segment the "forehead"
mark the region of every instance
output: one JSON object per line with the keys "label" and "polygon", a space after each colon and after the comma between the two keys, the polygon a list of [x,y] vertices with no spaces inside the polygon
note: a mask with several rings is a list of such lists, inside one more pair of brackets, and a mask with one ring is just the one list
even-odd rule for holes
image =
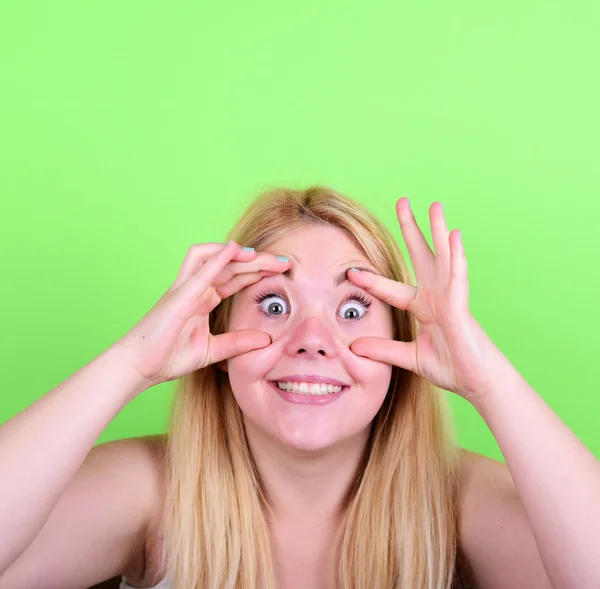
{"label": "forehead", "polygon": [[283,237],[278,239],[263,250],[277,255],[289,255],[303,265],[320,265],[329,266],[342,263],[351,259],[356,261],[363,260],[368,263],[368,259],[354,237],[347,230],[331,225],[306,225],[292,229]]}

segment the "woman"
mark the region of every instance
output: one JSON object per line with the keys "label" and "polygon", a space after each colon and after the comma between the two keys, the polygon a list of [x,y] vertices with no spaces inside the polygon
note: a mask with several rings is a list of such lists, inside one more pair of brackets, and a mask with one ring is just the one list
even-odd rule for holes
{"label": "woman", "polygon": [[[398,219],[416,272],[417,286],[412,286],[398,247],[385,227],[355,202],[329,188],[318,186],[304,190],[278,189],[266,192],[254,201],[232,231],[229,244],[202,244],[191,249],[173,286],[138,325],[112,348],[131,369],[118,373],[130,386],[111,407],[100,410],[104,426],[125,404],[152,385],[180,377],[168,435],[147,440],[156,476],[138,479],[150,514],[125,546],[143,546],[127,562],[122,587],[198,588],[403,587],[437,589],[475,585],[482,588],[593,587],[600,576],[592,551],[600,526],[600,468],[597,460],[558,419],[493,344],[469,312],[466,262],[459,232],[447,230],[439,202],[430,208],[434,255],[417,226],[406,198],[397,202]],[[495,435],[509,466],[456,447],[444,394],[438,387],[460,395],[475,406]],[[18,587],[15,581],[61,528],[61,516],[75,502],[72,482],[47,521],[52,524],[0,578],[0,587]],[[12,447],[26,428],[16,417],[0,429],[0,468],[18,455]]]}

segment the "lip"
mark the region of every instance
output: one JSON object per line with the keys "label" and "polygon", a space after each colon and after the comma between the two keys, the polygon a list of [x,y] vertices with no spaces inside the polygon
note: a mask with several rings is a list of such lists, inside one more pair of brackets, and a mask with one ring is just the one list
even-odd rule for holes
{"label": "lip", "polygon": [[276,378],[269,381],[274,383],[279,382],[296,382],[319,383],[331,384],[338,386],[348,387],[349,385],[336,379],[324,376],[312,374],[295,374],[293,375],[289,375]]}
{"label": "lip", "polygon": [[325,395],[319,395],[301,394],[282,390],[277,385],[275,381],[268,381],[269,386],[273,388],[283,400],[294,404],[307,405],[326,405],[336,401],[338,399],[347,391],[349,387],[344,385],[341,391],[337,393],[329,393]]}

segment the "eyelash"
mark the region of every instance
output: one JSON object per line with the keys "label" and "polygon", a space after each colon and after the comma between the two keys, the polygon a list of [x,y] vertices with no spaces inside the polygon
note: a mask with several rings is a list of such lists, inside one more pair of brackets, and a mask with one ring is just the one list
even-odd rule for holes
{"label": "eyelash", "polygon": [[[361,321],[367,314],[369,308],[373,301],[360,292],[351,293],[342,301],[342,305],[351,301],[359,301],[366,309],[365,314],[361,317],[350,321]],[[277,318],[279,315],[271,315],[263,311],[260,305],[265,299],[272,297],[278,297],[287,300],[281,293],[270,291],[266,292],[264,291],[256,294],[253,300],[259,305],[259,311],[265,316],[269,318]]]}

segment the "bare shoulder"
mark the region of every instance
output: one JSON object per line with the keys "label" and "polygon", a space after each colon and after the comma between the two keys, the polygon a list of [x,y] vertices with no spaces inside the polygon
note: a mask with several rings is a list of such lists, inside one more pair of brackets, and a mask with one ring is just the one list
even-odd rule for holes
{"label": "bare shoulder", "polygon": [[144,577],[146,569],[146,546],[155,513],[160,506],[161,460],[160,437],[152,436],[147,438],[125,438],[98,444],[91,449],[62,494],[39,533],[23,553],[0,576],[0,587],[13,589],[39,587],[93,586],[104,580],[123,574],[134,580],[133,584],[141,587],[153,585],[134,581]]}
{"label": "bare shoulder", "polygon": [[146,449],[148,453],[148,457],[151,462],[152,466],[156,468],[158,473],[163,475],[162,468],[166,454],[167,434],[156,434],[135,438],[134,439],[143,445]]}
{"label": "bare shoulder", "polygon": [[461,449],[461,495],[464,499],[466,493],[471,493],[478,490],[477,486],[484,482],[491,484],[497,489],[503,489],[508,492],[514,492],[515,488],[513,480],[509,470],[505,463],[499,461],[478,453],[462,448]]}
{"label": "bare shoulder", "polygon": [[552,589],[546,574],[528,518],[516,487],[507,465],[502,462],[462,448],[459,499],[459,533],[461,546],[473,574],[476,586],[488,589],[502,589],[509,587],[516,589]]}

